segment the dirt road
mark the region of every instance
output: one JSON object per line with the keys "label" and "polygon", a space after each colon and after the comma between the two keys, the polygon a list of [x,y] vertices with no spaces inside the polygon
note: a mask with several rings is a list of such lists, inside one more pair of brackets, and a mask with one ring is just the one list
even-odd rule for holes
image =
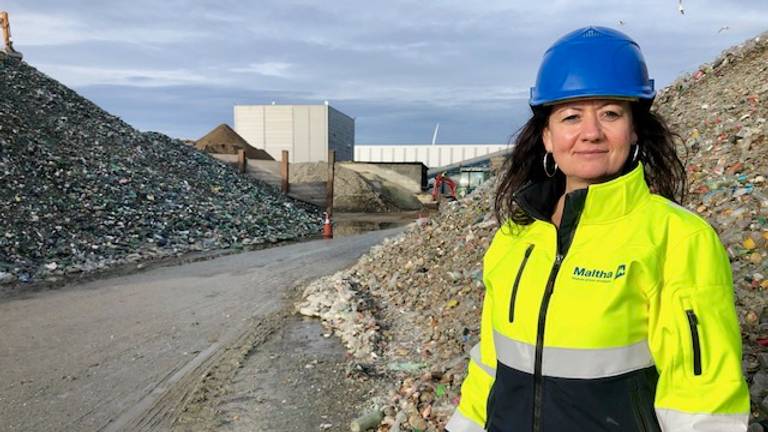
{"label": "dirt road", "polygon": [[[265,364],[278,357],[284,346],[272,341],[274,354],[249,356],[274,335],[279,336],[289,330],[288,339],[303,334],[288,310],[296,286],[351,265],[362,254],[385,237],[397,234],[402,227],[325,241],[319,240],[235,255],[179,266],[154,269],[144,273],[91,282],[74,288],[35,294],[28,298],[3,301],[0,306],[0,425],[4,431],[29,431],[164,430],[181,412],[183,399],[202,401],[230,385],[228,381],[248,358]],[[273,376],[271,389],[268,380],[260,384],[263,395],[250,394],[255,398],[289,398],[278,376]],[[327,347],[317,352],[341,356],[339,351]],[[201,378],[219,384],[200,387]],[[197,412],[189,418],[200,418],[204,413]],[[305,366],[303,358],[294,361]]]}

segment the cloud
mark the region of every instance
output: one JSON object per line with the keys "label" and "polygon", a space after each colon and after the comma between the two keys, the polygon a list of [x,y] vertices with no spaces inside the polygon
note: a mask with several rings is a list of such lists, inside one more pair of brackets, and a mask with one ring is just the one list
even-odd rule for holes
{"label": "cloud", "polygon": [[178,29],[125,24],[113,25],[108,21],[88,21],[64,14],[28,13],[21,13],[11,17],[13,38],[26,47],[72,45],[87,42],[114,42],[128,44],[136,44],[151,48],[159,45],[193,41],[205,37],[205,31],[194,31],[190,29]]}
{"label": "cloud", "polygon": [[383,102],[390,101],[400,103],[408,103],[412,102],[442,107],[450,107],[465,106],[478,103],[487,104],[506,104],[513,99],[528,98],[529,88],[516,88],[508,86],[485,85],[465,86],[418,86],[396,85],[381,83],[373,85],[363,82],[348,82],[343,86],[334,88],[326,94],[318,94],[320,98],[330,100],[338,99],[347,100],[375,100]]}
{"label": "cloud", "polygon": [[293,65],[289,63],[279,62],[265,62],[261,63],[251,63],[245,67],[236,67],[228,69],[230,72],[241,73],[253,73],[265,76],[283,78],[290,78],[296,76],[291,71]]}
{"label": "cloud", "polygon": [[98,85],[120,85],[134,87],[163,87],[194,84],[210,84],[210,79],[194,71],[182,69],[169,70],[149,69],[127,69],[49,64],[39,64],[38,68],[68,86],[75,87]]}

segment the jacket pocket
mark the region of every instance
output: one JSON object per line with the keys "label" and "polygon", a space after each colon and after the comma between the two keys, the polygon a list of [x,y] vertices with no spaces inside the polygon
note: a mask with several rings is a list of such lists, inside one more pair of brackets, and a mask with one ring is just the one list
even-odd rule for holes
{"label": "jacket pocket", "polygon": [[701,352],[701,345],[698,328],[698,318],[693,309],[686,309],[685,311],[690,330],[693,356],[693,375],[698,376],[702,375]]}
{"label": "jacket pocket", "polygon": [[509,313],[509,321],[510,323],[514,322],[514,315],[516,299],[519,286],[522,275],[528,260],[534,248],[534,244],[530,244],[527,248],[523,259],[518,270],[513,286],[510,300]]}

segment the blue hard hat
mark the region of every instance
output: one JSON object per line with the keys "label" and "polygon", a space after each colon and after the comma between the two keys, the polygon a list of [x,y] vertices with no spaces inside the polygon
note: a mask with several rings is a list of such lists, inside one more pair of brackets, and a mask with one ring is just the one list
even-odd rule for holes
{"label": "blue hard hat", "polygon": [[654,82],[649,78],[645,61],[637,43],[624,33],[605,27],[590,26],[576,30],[567,34],[554,43],[545,53],[539,69],[535,87],[531,87],[530,106],[540,106],[570,99],[589,97],[613,97],[651,100],[655,97]]}

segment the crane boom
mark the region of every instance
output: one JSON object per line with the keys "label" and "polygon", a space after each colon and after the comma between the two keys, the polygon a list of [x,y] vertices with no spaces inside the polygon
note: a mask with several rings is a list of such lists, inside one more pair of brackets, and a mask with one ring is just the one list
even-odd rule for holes
{"label": "crane boom", "polygon": [[0,27],[2,27],[4,46],[3,52],[8,56],[17,58],[22,59],[22,54],[13,48],[12,40],[10,30],[10,26],[8,14],[6,11],[0,11]]}

